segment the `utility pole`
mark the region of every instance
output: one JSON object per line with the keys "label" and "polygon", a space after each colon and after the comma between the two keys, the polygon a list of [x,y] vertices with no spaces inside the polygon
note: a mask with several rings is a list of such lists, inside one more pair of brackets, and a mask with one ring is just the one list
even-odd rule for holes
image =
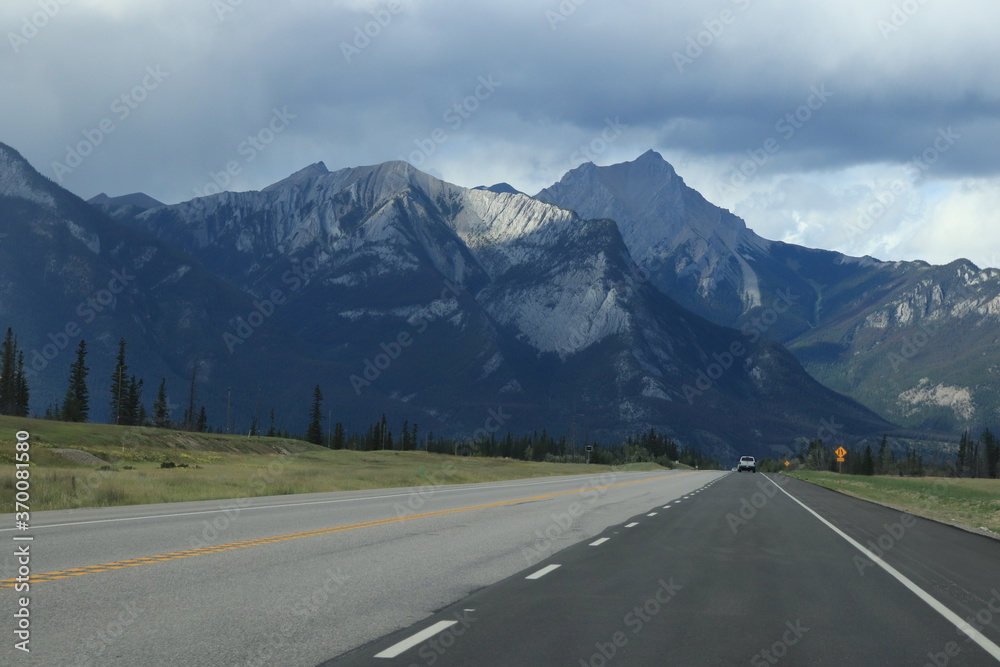
{"label": "utility pole", "polygon": [[230,416],[231,394],[231,387],[229,387],[227,393],[227,401],[226,424],[226,434],[230,433]]}

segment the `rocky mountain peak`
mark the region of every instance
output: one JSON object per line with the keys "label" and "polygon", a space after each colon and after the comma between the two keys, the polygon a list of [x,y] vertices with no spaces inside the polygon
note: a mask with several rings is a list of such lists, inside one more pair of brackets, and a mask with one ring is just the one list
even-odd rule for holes
{"label": "rocky mountain peak", "polygon": [[21,155],[18,151],[0,142],[0,196],[24,199],[52,208],[56,206],[55,201],[51,195],[43,189],[42,185],[37,181],[42,180],[40,176]]}

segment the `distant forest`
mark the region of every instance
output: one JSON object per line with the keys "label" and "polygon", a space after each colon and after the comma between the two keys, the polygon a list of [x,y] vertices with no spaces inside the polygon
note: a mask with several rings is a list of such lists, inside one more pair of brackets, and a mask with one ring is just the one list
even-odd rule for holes
{"label": "distant forest", "polygon": [[[638,434],[617,445],[570,442],[565,435],[553,436],[545,431],[516,435],[509,432],[501,436],[483,429],[470,438],[436,437],[433,431],[422,432],[418,424],[405,421],[394,431],[385,413],[364,431],[347,433],[342,422],[332,420],[332,412],[324,409],[321,387],[314,387],[311,403],[303,405],[303,430],[294,432],[276,427],[274,410],[269,411],[266,428],[261,417],[259,404],[246,435],[295,438],[333,449],[370,450],[415,450],[469,456],[502,457],[532,461],[565,462],[586,462],[609,465],[652,461],[670,469],[678,463],[703,469],[722,469],[721,462],[704,456],[700,450],[692,447],[679,447],[673,440],[653,430]],[[126,359],[127,343],[122,338],[106,395],[110,409],[109,423],[130,426],[145,426],[197,432],[228,433],[228,428],[210,427],[204,404],[198,404],[195,377],[191,378],[186,407],[180,420],[171,419],[165,378],[160,381],[150,410],[143,396],[147,386],[143,379],[130,372]],[[12,330],[8,328],[0,356],[0,414],[28,417],[29,388],[23,369],[23,355]],[[41,418],[69,422],[88,422],[92,399],[87,380],[90,369],[86,364],[87,346],[83,339],[77,347],[75,360],[68,370],[67,390],[62,402],[49,405]]]}
{"label": "distant forest", "polygon": [[[368,450],[415,450],[467,456],[501,457],[531,461],[592,463],[610,465],[651,461],[671,469],[678,463],[702,469],[722,469],[728,467],[693,447],[680,447],[670,438],[653,430],[628,437],[625,442],[613,445],[568,440],[565,435],[553,436],[545,430],[528,434],[498,434],[481,429],[471,438],[436,437],[433,431],[422,432],[418,424],[405,421],[394,432],[385,413],[362,432],[346,433],[343,423],[332,419],[332,411],[324,411],[320,385],[314,387],[311,403],[302,407],[304,430],[295,432],[276,428],[274,410],[270,411],[266,431],[258,408],[246,435],[295,438],[333,449]],[[968,430],[962,434],[956,456],[934,455],[927,460],[912,449],[903,457],[897,457],[884,438],[876,452],[869,446],[859,451],[850,451],[841,464],[834,453],[836,447],[815,439],[786,459],[765,458],[757,463],[762,472],[778,472],[794,459],[798,468],[840,471],[852,475],[947,476],[994,479],[1000,477],[1000,440],[986,427],[976,439]],[[110,410],[109,423],[202,432],[228,433],[229,414],[226,428],[210,428],[205,406],[198,404],[194,375],[190,382],[187,405],[180,420],[171,419],[165,379],[161,379],[150,411],[143,400],[145,381],[130,372],[126,360],[126,342],[122,338],[106,396]],[[23,354],[10,327],[0,348],[0,414],[28,417],[30,390],[24,368]],[[48,406],[42,418],[71,422],[88,422],[91,401],[86,360],[86,341],[81,340],[70,368],[64,401]]]}
{"label": "distant forest", "polygon": [[887,444],[885,435],[876,451],[869,445],[862,450],[849,450],[843,462],[838,462],[835,452],[837,445],[826,445],[820,440],[812,440],[794,456],[784,459],[767,458],[759,462],[759,470],[766,472],[777,472],[785,467],[785,461],[796,462],[797,467],[813,470],[840,472],[853,475],[932,476],[978,478],[1000,478],[1000,441],[988,428],[984,428],[977,440],[968,430],[961,435],[957,455],[932,455],[928,460],[912,449],[899,458]]}

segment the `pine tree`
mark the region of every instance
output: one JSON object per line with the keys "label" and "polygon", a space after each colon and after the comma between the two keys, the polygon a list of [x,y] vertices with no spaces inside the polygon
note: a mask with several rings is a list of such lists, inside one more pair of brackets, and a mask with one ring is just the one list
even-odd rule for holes
{"label": "pine tree", "polygon": [[275,420],[275,415],[273,407],[270,411],[270,425],[266,437],[275,437],[276,433],[274,424]]}
{"label": "pine tree", "polygon": [[86,341],[81,340],[77,348],[77,357],[75,362],[71,365],[69,383],[61,410],[62,421],[71,422],[86,422],[88,418],[89,406],[89,392],[87,388],[86,380],[89,369],[85,364],[86,350]]}
{"label": "pine tree", "polygon": [[[144,404],[140,403],[138,405],[137,412],[134,425],[144,426],[149,425],[148,414]],[[140,388],[141,386],[141,380],[140,382]]]}
{"label": "pine tree", "polygon": [[337,422],[334,427],[332,447],[334,449],[344,449],[345,445],[345,433],[343,423]]}
{"label": "pine tree", "polygon": [[319,385],[315,385],[313,403],[311,411],[311,419],[306,434],[306,440],[311,443],[318,445],[322,443],[323,432],[321,422],[323,418],[321,404],[323,397]]}
{"label": "pine tree", "polygon": [[868,476],[871,476],[875,474],[875,466],[872,453],[871,446],[867,445],[863,457],[861,474]]}
{"label": "pine tree", "polygon": [[967,446],[966,455],[966,464],[968,471],[968,476],[972,478],[977,478],[980,476],[979,472],[980,468],[979,453],[980,451],[978,442],[972,439],[970,439]]}
{"label": "pine tree", "polygon": [[184,414],[184,428],[190,429],[195,425],[196,421],[195,409],[196,393],[196,375],[197,365],[195,364],[192,368],[189,393],[189,405]]}
{"label": "pine tree", "polygon": [[986,460],[986,477],[995,479],[1000,475],[1000,442],[987,427],[982,434],[981,438],[984,456]]}
{"label": "pine tree", "polygon": [[119,350],[116,364],[112,374],[110,391],[111,395],[110,405],[111,409],[110,423],[119,424],[126,424],[122,417],[129,399],[129,378],[125,375],[128,368],[125,362],[126,343],[122,337],[119,342]]}
{"label": "pine tree", "polygon": [[956,463],[956,476],[961,477],[965,476],[969,446],[969,433],[967,429],[962,434],[959,445]]}
{"label": "pine tree", "polygon": [[875,462],[875,474],[881,475],[886,473],[886,458],[887,438],[884,434],[882,439]]}
{"label": "pine tree", "polygon": [[14,406],[14,415],[20,417],[27,417],[29,413],[30,395],[26,373],[24,369],[24,357],[22,352],[18,352],[18,358],[16,366],[14,385],[15,385]]}
{"label": "pine tree", "polygon": [[157,397],[153,405],[153,418],[154,426],[161,428],[170,428],[168,399],[166,393],[165,378],[161,378],[161,382],[158,388]]}
{"label": "pine tree", "polygon": [[199,415],[197,419],[196,427],[197,431],[203,433],[207,431],[207,417],[206,408],[202,404]]}
{"label": "pine tree", "polygon": [[123,387],[124,394],[121,407],[120,419],[119,423],[123,425],[144,425],[147,420],[146,407],[142,404],[141,399],[143,388],[143,380],[138,379],[133,375],[125,380]]}
{"label": "pine tree", "polygon": [[9,415],[14,415],[17,409],[17,399],[19,391],[18,360],[17,340],[13,334],[12,329],[8,328],[0,350],[0,414]]}

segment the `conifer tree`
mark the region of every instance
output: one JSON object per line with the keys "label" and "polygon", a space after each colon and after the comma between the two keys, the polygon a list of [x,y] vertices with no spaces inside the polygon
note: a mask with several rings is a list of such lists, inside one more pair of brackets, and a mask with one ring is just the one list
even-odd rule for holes
{"label": "conifer tree", "polygon": [[207,417],[206,408],[202,404],[199,415],[197,419],[196,430],[203,433],[207,431]]}
{"label": "conifer tree", "polygon": [[122,418],[129,398],[129,379],[126,373],[128,367],[125,361],[126,344],[124,338],[120,338],[117,361],[112,374],[110,390],[111,396],[110,404],[111,410],[110,423],[119,424],[125,424]]}
{"label": "conifer tree", "polygon": [[310,417],[310,422],[306,434],[306,440],[311,443],[318,445],[322,443],[323,432],[321,422],[323,418],[321,404],[323,397],[319,385],[315,385],[313,401]]}
{"label": "conifer tree", "polygon": [[161,428],[170,428],[169,409],[166,393],[165,378],[161,378],[161,382],[159,386],[156,399],[153,406],[153,418],[154,426]]}
{"label": "conifer tree", "polygon": [[89,392],[87,387],[86,380],[89,369],[86,365],[86,342],[81,340],[77,348],[77,357],[75,362],[71,365],[69,383],[62,407],[62,420],[69,422],[87,422],[89,409]]}
{"label": "conifer tree", "polygon": [[147,420],[147,416],[145,407],[141,401],[144,382],[133,375],[125,380],[123,387],[124,395],[121,407],[120,421],[118,423],[125,425],[144,425]]}
{"label": "conifer tree", "polygon": [[875,466],[870,444],[866,446],[863,459],[861,474],[868,476],[871,476],[875,474]]}
{"label": "conifer tree", "polygon": [[20,417],[27,417],[29,412],[30,394],[26,373],[24,369],[24,357],[22,352],[19,352],[15,376],[15,380],[14,415]]}
{"label": "conifer tree", "polygon": [[886,464],[887,435],[883,435],[883,436],[877,455],[875,462],[875,473],[879,475],[887,473]]}
{"label": "conifer tree", "polygon": [[184,428],[190,429],[196,425],[196,416],[195,412],[196,408],[196,375],[197,367],[195,364],[192,369],[189,392],[189,403],[188,408],[184,414]]}
{"label": "conifer tree", "polygon": [[956,477],[963,477],[966,473],[966,469],[969,446],[969,431],[965,430],[962,435],[960,440],[956,463]]}
{"label": "conifer tree", "polygon": [[24,368],[23,353],[18,350],[17,339],[14,335],[11,328],[8,328],[5,338],[0,348],[0,414],[24,417],[28,416],[29,394],[27,378]]}
{"label": "conifer tree", "polygon": [[1000,474],[1000,442],[987,427],[982,434],[981,438],[984,458],[986,459],[986,477],[996,479]]}

